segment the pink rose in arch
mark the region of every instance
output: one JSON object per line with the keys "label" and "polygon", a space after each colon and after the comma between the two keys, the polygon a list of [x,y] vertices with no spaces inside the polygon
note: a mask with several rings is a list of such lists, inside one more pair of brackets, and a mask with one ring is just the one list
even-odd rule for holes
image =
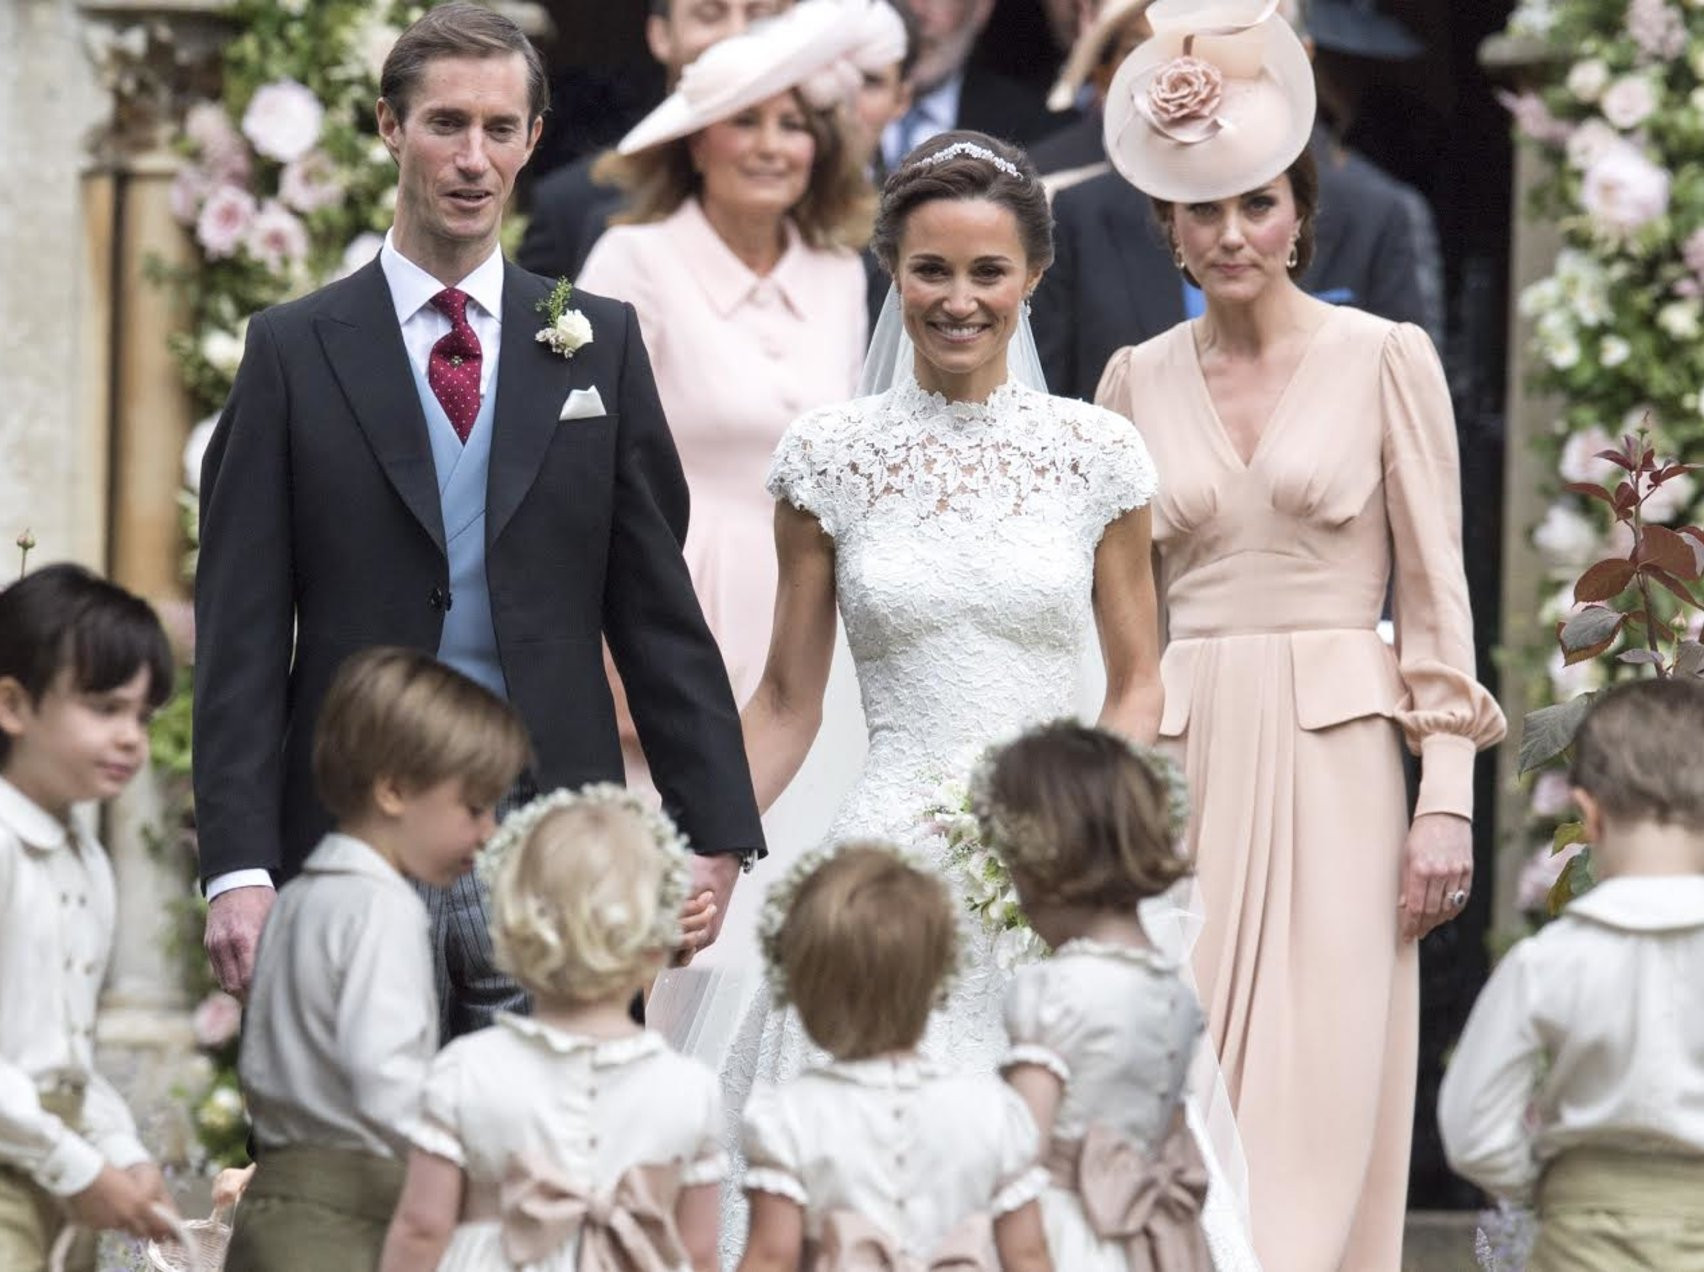
{"label": "pink rose in arch", "polygon": [[1148,89],[1148,103],[1154,121],[1166,125],[1203,122],[1211,118],[1220,105],[1223,95],[1223,75],[1216,66],[1197,58],[1182,55],[1159,68]]}
{"label": "pink rose in arch", "polygon": [[204,199],[196,223],[196,237],[208,257],[217,259],[233,256],[248,234],[256,216],[257,206],[255,199],[248,191],[229,184],[220,184]]}

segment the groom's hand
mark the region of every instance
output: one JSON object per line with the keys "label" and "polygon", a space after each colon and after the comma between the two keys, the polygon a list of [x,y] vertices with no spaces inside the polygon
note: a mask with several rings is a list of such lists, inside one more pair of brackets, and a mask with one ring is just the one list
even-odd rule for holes
{"label": "groom's hand", "polygon": [[223,892],[210,903],[205,927],[204,946],[216,979],[224,991],[240,999],[245,998],[253,975],[256,949],[263,926],[276,898],[276,890],[268,886],[246,886]]}
{"label": "groom's hand", "polygon": [[682,912],[682,943],[677,961],[684,964],[695,954],[713,944],[720,932],[740,869],[741,858],[736,854],[714,856],[702,855],[692,857],[692,881],[690,894]]}

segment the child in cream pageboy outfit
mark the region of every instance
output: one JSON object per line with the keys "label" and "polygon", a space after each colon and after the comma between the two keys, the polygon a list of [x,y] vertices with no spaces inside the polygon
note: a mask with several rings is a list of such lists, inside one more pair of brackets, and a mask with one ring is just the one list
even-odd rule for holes
{"label": "child in cream pageboy outfit", "polygon": [[1613,690],[1592,708],[1574,744],[1573,780],[1600,882],[1537,935],[1516,945],[1500,963],[1475,1006],[1441,1087],[1438,1117],[1452,1168],[1498,1196],[1535,1202],[1540,1227],[1528,1272],[1611,1272],[1618,1269],[1704,1269],[1704,937],[1704,681],[1678,677],[1637,682]]}

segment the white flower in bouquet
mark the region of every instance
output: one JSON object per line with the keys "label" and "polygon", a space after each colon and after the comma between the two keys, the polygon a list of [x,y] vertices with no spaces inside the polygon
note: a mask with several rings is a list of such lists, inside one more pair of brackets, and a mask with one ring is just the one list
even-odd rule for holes
{"label": "white flower in bouquet", "polygon": [[279,198],[298,213],[309,214],[338,203],[344,195],[345,184],[333,160],[323,150],[315,149],[286,165],[280,176]]}
{"label": "white flower in bouquet", "polygon": [[1581,202],[1599,228],[1613,234],[1624,234],[1636,231],[1668,211],[1671,180],[1669,172],[1648,160],[1635,146],[1623,144],[1605,151],[1587,170],[1582,181]]}
{"label": "white flower in bouquet", "polygon": [[1643,506],[1643,518],[1648,523],[1673,523],[1690,510],[1697,494],[1697,484],[1691,476],[1683,474],[1666,482],[1651,493]]}
{"label": "white flower in bouquet", "polygon": [[345,248],[336,278],[341,279],[349,276],[372,261],[383,247],[384,237],[371,231],[358,234]]}
{"label": "white flower in bouquet", "polygon": [[203,461],[218,419],[216,413],[200,421],[192,428],[185,443],[182,459],[184,487],[188,490],[199,495]]}
{"label": "white flower in bouquet", "polygon": [[1565,817],[1574,809],[1570,780],[1562,771],[1550,769],[1542,772],[1534,782],[1531,799],[1531,809],[1536,817],[1555,820]]}
{"label": "white flower in bouquet", "polygon": [[191,106],[186,113],[183,127],[184,135],[194,149],[202,165],[210,172],[235,184],[246,183],[251,170],[251,156],[247,145],[221,104],[211,101],[200,101]]}
{"label": "white flower in bouquet", "polygon": [[1603,92],[1598,104],[1605,118],[1613,125],[1624,132],[1638,127],[1655,113],[1659,104],[1658,90],[1651,77],[1641,74],[1623,76],[1612,82]]}
{"label": "white flower in bouquet", "polygon": [[289,163],[307,153],[318,142],[323,124],[324,108],[312,91],[295,80],[283,79],[263,86],[256,91],[243,116],[242,131],[260,153],[281,163]]}
{"label": "white flower in bouquet", "polygon": [[1558,461],[1558,472],[1566,482],[1609,483],[1622,471],[1615,465],[1598,457],[1599,452],[1614,448],[1615,443],[1601,426],[1594,425],[1570,435],[1564,443]]}
{"label": "white flower in bouquet", "polygon": [[196,221],[196,238],[208,258],[219,259],[233,256],[246,238],[256,215],[256,201],[248,191],[229,184],[219,184],[206,197]]}
{"label": "white flower in bouquet", "polygon": [[1038,961],[1046,954],[1046,946],[1028,926],[1006,928],[993,937],[993,952],[996,965],[1003,971],[1009,973],[1024,965]]}
{"label": "white flower in bouquet", "polygon": [[1631,355],[1631,346],[1627,340],[1620,336],[1612,334],[1603,338],[1599,346],[1598,360],[1601,366],[1612,369],[1625,363]]}
{"label": "white flower in bouquet", "polygon": [[1608,149],[1621,143],[1620,135],[1601,118],[1593,117],[1580,124],[1567,139],[1565,147],[1569,164],[1577,170],[1585,170]]}
{"label": "white flower in bouquet", "polygon": [[200,343],[200,354],[214,370],[226,378],[234,377],[242,357],[245,341],[242,333],[233,333],[217,327],[207,330]]}
{"label": "white flower in bouquet", "polygon": [[297,216],[275,200],[269,200],[260,210],[253,221],[245,243],[248,252],[274,273],[285,272],[305,262],[311,244],[306,228]]}
{"label": "white flower in bouquet", "polygon": [[1566,80],[1567,89],[1577,99],[1586,103],[1595,102],[1604,91],[1610,81],[1610,72],[1606,63],[1600,58],[1589,58],[1576,63],[1569,70]]}
{"label": "white flower in bouquet", "polygon": [[1701,315],[1700,301],[1694,299],[1670,301],[1659,309],[1656,318],[1658,326],[1667,334],[1679,341],[1694,341],[1701,333],[1700,319]]}
{"label": "white flower in bouquet", "polygon": [[1533,532],[1532,539],[1534,546],[1552,567],[1577,566],[1585,563],[1601,548],[1602,538],[1596,524],[1569,502],[1559,500],[1551,505],[1543,519]]}

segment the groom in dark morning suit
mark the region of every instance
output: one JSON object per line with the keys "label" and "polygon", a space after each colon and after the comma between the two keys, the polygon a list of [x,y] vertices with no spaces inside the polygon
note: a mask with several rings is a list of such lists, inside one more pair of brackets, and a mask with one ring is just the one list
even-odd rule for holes
{"label": "groom in dark morning suit", "polygon": [[[552,283],[503,260],[497,230],[515,179],[537,141],[548,90],[539,57],[512,21],[461,1],[432,9],[398,41],[382,72],[379,129],[399,169],[396,221],[378,258],[346,279],[251,318],[243,361],[204,463],[197,622],[195,790],[202,873],[210,900],[206,947],[222,986],[242,993],[275,886],[292,877],[327,825],[309,773],[313,727],[323,695],[342,660],[363,647],[400,644],[430,652],[510,700],[525,720],[536,755],[530,781],[542,790],[622,778],[622,760],[601,646],[611,647],[659,789],[697,852],[689,917],[712,938],[742,862],[762,852],[762,836],[729,684],[682,559],[688,494],[631,306],[576,291],[568,304],[589,323],[590,339],[567,356],[538,340]],[[524,1000],[491,966],[481,895],[470,877],[430,898],[446,1033],[467,1032]]]}

